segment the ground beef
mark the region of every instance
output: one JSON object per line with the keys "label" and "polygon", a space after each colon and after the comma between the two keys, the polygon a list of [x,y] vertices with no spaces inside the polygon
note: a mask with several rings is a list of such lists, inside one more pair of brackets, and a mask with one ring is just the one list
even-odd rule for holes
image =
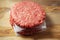
{"label": "ground beef", "polygon": [[41,6],[38,4],[34,2],[23,1],[23,2],[16,3],[11,9],[10,14],[10,19],[11,25],[14,25],[15,24],[21,27],[29,28],[36,27],[34,26],[39,25],[43,23],[45,19],[45,13]]}

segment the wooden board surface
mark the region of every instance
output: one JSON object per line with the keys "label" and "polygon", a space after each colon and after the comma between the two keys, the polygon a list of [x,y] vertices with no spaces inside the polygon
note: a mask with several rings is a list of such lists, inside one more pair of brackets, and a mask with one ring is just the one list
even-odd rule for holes
{"label": "wooden board surface", "polygon": [[[60,6],[54,6],[42,5],[46,12],[46,18],[47,26],[47,30],[44,32],[42,32],[38,34],[32,36],[26,37],[21,36],[17,37],[14,32],[9,22],[9,13],[10,9],[12,6],[14,4],[19,1],[21,0],[16,0],[18,1],[15,0],[11,1],[13,0],[8,0],[6,1],[2,0],[1,2],[0,0],[1,5],[0,3],[0,40],[29,40],[27,39],[32,40],[60,40]],[[37,0],[37,2],[38,2],[38,1]],[[5,4],[5,5],[4,6],[4,4]]]}
{"label": "wooden board surface", "polygon": [[4,27],[6,28],[3,27],[0,27],[0,40],[2,39],[3,40],[20,40],[18,39],[23,40],[29,40],[27,39],[32,40],[60,40],[60,25],[55,25],[53,26],[49,26],[47,30],[44,32],[42,32],[38,34],[31,36],[16,36],[12,28],[8,27]]}

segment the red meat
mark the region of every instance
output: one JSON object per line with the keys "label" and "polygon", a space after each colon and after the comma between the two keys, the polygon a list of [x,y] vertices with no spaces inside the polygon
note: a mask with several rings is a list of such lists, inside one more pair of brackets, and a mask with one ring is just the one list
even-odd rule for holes
{"label": "red meat", "polygon": [[33,2],[23,1],[24,2],[20,2],[16,4],[11,8],[10,15],[10,21],[13,26],[15,24],[21,26],[19,27],[31,28],[37,26],[35,25],[39,25],[43,23],[45,19],[45,13],[41,6],[38,4]]}

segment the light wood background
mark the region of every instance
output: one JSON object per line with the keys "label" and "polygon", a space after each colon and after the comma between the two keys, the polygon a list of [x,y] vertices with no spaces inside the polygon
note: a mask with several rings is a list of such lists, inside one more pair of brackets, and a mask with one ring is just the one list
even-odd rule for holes
{"label": "light wood background", "polygon": [[16,3],[22,0],[0,0],[0,40],[60,40],[60,0],[43,0],[45,1],[41,0],[31,0],[36,2],[40,4],[41,4],[46,13],[46,17],[47,29],[45,32],[42,32],[38,34],[32,36],[24,37],[21,36],[17,37],[14,32],[9,22],[9,12],[11,7]]}

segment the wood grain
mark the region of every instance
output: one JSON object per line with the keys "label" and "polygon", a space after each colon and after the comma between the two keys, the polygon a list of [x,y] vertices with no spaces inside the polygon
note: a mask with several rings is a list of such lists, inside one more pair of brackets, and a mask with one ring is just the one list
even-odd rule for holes
{"label": "wood grain", "polygon": [[[14,1],[10,0],[7,0],[3,1],[5,0],[0,0],[0,40],[29,40],[27,39],[32,40],[60,40],[60,6],[58,5],[53,5],[55,6],[49,5],[52,3],[53,4],[58,2],[55,2],[56,0],[46,0],[42,1],[44,0],[38,0],[40,1],[32,0],[36,2],[37,2],[42,5],[42,6],[45,10],[46,14],[46,17],[47,29],[45,32],[42,32],[32,36],[21,36],[17,37],[14,32],[10,24],[9,19],[10,14],[9,13],[11,7],[16,3],[22,0],[12,0]],[[60,2],[60,0],[57,0],[58,1]],[[47,5],[47,3],[48,3],[48,4]],[[60,3],[58,3],[58,4],[59,4]],[[4,4],[5,4],[5,5],[4,6]]]}
{"label": "wood grain", "polygon": [[[0,39],[6,40],[10,39],[8,40],[20,40],[18,39],[25,40],[29,40],[27,39],[32,40],[36,40],[34,39],[39,40],[60,40],[60,25],[56,25],[48,27],[46,31],[44,32],[42,32],[32,36],[16,36],[12,28],[8,27],[4,27],[6,28],[2,27],[0,29]],[[4,28],[4,29],[3,30],[3,28]]]}

